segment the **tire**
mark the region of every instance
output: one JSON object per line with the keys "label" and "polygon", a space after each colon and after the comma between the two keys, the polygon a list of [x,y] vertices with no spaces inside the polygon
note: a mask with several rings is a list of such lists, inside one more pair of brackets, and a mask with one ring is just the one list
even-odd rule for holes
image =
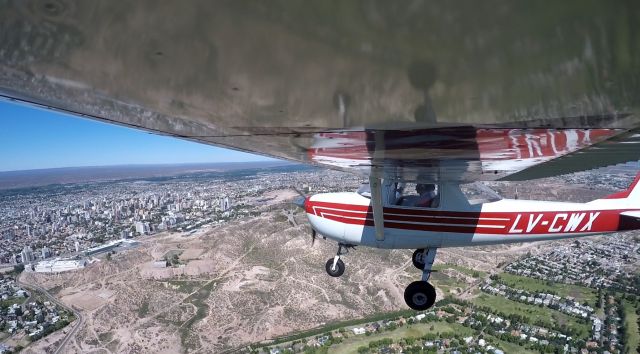
{"label": "tire", "polygon": [[328,274],[333,277],[339,277],[343,274],[345,270],[345,266],[342,260],[338,259],[335,270],[333,268],[332,270],[333,266],[334,259],[330,258],[326,263],[325,269]]}
{"label": "tire", "polygon": [[[418,249],[413,253],[412,258],[413,266],[420,270],[423,270],[425,265],[426,264],[422,261],[424,249]],[[417,257],[419,256],[421,260],[418,260]]]}
{"label": "tire", "polygon": [[415,281],[410,284],[405,290],[404,296],[406,304],[412,309],[417,311],[421,311],[426,310],[432,307],[436,300],[436,294],[435,289],[430,283],[423,281]]}

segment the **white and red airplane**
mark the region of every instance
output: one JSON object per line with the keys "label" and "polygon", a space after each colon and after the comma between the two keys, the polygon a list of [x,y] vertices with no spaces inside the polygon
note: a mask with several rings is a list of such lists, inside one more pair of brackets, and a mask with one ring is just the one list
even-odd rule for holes
{"label": "white and red airplane", "polygon": [[402,183],[384,180],[380,183],[372,182],[369,189],[362,189],[356,193],[334,193],[316,194],[301,201],[313,230],[323,236],[337,242],[339,246],[337,255],[326,262],[326,272],[336,278],[343,274],[345,266],[341,258],[346,247],[361,246],[391,249],[415,249],[412,258],[413,264],[423,272],[422,279],[412,283],[406,288],[404,296],[407,305],[413,309],[423,310],[432,306],[437,298],[434,287],[428,282],[437,249],[443,247],[458,247],[571,238],[640,229],[640,173],[629,188],[625,191],[586,203],[576,203],[502,199],[491,202],[471,204],[457,184],[444,183],[438,185],[438,193],[428,206],[417,206],[410,199],[418,200],[419,196],[407,192],[407,186]]}
{"label": "white and red airplane", "polygon": [[[529,180],[640,160],[640,41],[624,40],[640,30],[640,21],[619,21],[620,14],[640,14],[640,2],[603,1],[586,6],[579,0],[543,4],[513,2],[413,2],[409,5],[390,1],[282,1],[272,5],[251,1],[167,2],[159,6],[153,1],[124,2],[51,1],[41,2],[9,1],[0,2],[0,98],[174,137],[350,172],[370,179],[370,192],[316,195],[302,202],[314,230],[339,242],[339,254],[326,265],[331,275],[338,275],[344,270],[340,256],[345,248],[353,245],[416,249],[414,261],[423,271],[423,281],[411,284],[405,294],[411,308],[428,308],[436,298],[432,287],[427,283],[436,248],[583,236],[636,228],[639,204],[635,184],[624,194],[583,204],[504,200],[475,205],[463,196],[460,184],[496,180]],[[419,196],[410,194],[414,183],[435,185],[429,207],[411,205]]]}

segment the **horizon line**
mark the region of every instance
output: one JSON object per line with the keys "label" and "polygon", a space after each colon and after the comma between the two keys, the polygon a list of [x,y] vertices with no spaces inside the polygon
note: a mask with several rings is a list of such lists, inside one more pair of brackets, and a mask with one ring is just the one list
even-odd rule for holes
{"label": "horizon line", "polygon": [[59,167],[53,167],[35,168],[15,170],[0,170],[0,174],[4,173],[19,172],[41,171],[46,170],[60,170],[67,169],[90,168],[126,167],[139,167],[162,166],[173,166],[196,165],[226,164],[264,163],[274,163],[297,164],[301,164],[303,163],[292,161],[273,158],[273,161],[263,160],[238,161],[216,162],[190,162],[168,163],[144,163],[122,164],[92,165],[63,166]]}

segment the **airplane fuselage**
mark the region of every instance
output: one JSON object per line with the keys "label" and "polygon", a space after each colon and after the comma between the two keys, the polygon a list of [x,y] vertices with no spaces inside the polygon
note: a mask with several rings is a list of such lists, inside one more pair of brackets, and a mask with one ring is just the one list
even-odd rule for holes
{"label": "airplane fuselage", "polygon": [[576,203],[501,199],[497,195],[493,197],[496,201],[480,203],[468,199],[460,186],[454,183],[441,183],[436,189],[434,184],[415,184],[416,195],[402,182],[371,178],[368,187],[362,186],[357,193],[324,193],[305,198],[298,203],[305,211],[313,230],[312,239],[318,234],[338,242],[338,253],[326,262],[325,269],[331,277],[340,277],[347,268],[341,258],[351,246],[359,245],[390,249],[415,249],[411,257],[413,266],[422,271],[422,278],[408,285],[404,293],[404,300],[409,307],[415,310],[425,310],[434,305],[437,297],[436,290],[429,282],[438,247],[458,247],[572,238],[640,229],[640,173],[628,189],[587,203]]}
{"label": "airplane fuselage", "polygon": [[563,238],[572,238],[600,234],[604,234],[640,228],[637,222],[626,221],[621,213],[640,211],[622,199],[602,199],[588,203],[572,203],[505,199],[494,202],[478,204],[450,210],[393,206],[384,206],[384,241],[376,238],[371,200],[356,193],[328,193],[315,195],[305,201],[305,210],[312,227],[320,234],[341,243],[382,248],[413,249],[436,247],[454,247],[548,240]]}

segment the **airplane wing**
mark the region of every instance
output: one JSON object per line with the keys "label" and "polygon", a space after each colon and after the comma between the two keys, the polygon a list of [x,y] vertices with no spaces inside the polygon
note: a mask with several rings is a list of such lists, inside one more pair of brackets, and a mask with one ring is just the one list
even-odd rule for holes
{"label": "airplane wing", "polygon": [[552,159],[544,163],[530,167],[502,178],[502,180],[511,181],[520,181],[554,176],[564,174],[595,169],[640,160],[640,130],[636,128],[622,133],[559,157]]}
{"label": "airplane wing", "polygon": [[[248,1],[190,2],[50,1],[7,1],[0,3],[0,97],[80,116],[199,142],[367,175],[380,174],[402,180],[477,181],[554,175],[638,158],[627,143],[640,124],[637,114],[640,98],[640,42],[632,40],[640,31],[640,2],[602,2],[522,3],[510,1],[468,2],[307,1],[274,0],[268,3]],[[589,152],[586,164],[575,159]]]}

